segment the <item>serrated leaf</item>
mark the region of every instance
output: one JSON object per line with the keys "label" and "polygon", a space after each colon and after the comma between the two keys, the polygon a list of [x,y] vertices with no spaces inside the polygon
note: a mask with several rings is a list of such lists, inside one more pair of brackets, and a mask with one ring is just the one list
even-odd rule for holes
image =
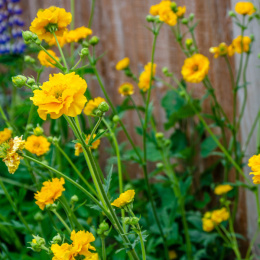
{"label": "serrated leaf", "polygon": [[104,187],[104,191],[105,189],[106,194],[108,194],[109,190],[112,177],[113,169],[113,165],[112,165],[108,175],[106,179],[105,180],[105,184],[103,185]]}

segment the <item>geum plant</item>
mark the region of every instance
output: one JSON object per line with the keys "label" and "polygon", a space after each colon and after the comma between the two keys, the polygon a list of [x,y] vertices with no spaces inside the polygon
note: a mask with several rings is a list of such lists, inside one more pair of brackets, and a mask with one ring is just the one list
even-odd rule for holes
{"label": "geum plant", "polygon": [[[259,112],[243,148],[238,141],[238,135],[247,100],[247,83],[246,74],[253,38],[245,35],[245,31],[252,19],[259,19],[259,10],[250,2],[239,2],[230,14],[241,29],[241,34],[229,45],[222,43],[217,47],[209,48],[216,58],[224,58],[229,72],[233,97],[233,119],[229,119],[217,98],[208,74],[210,67],[209,59],[199,51],[194,32],[197,25],[193,13],[186,17],[186,7],[167,0],[151,7],[147,20],[151,26],[147,28],[154,34],[150,59],[139,76],[135,75],[130,68],[130,59],[126,57],[117,63],[116,70],[123,71],[132,83],[124,81],[117,90],[125,100],[118,108],[113,104],[97,69],[97,63],[104,54],[97,57],[95,47],[100,39],[95,36],[90,38],[94,1],[88,27],[74,28],[74,1],[70,13],[61,8],[52,7],[38,12],[29,30],[22,33],[26,44],[37,48],[39,61],[42,66],[61,71],[49,76],[49,80],[40,84],[42,69],[27,57],[27,62],[37,73],[37,79],[20,75],[11,78],[17,88],[27,87],[32,103],[28,120],[21,132],[1,107],[1,114],[8,128],[0,132],[0,156],[12,175],[22,163],[34,183],[36,203],[41,210],[45,210],[56,234],[48,234],[28,223],[4,184],[7,180],[0,179],[1,187],[18,218],[25,228],[25,233],[34,236],[28,246],[34,251],[42,255],[42,251],[54,259],[106,259],[109,255],[114,259],[124,259],[125,251],[130,259],[229,259],[234,254],[236,259],[251,259],[253,246],[259,231],[259,226],[243,257],[240,248],[241,236],[235,233],[235,219],[239,201],[239,188],[246,188],[255,193],[258,216],[260,212],[257,186],[253,186],[242,168],[246,150],[259,118]],[[182,80],[166,68],[161,69],[167,80],[157,77],[155,60],[156,44],[163,25],[169,26],[186,58],[181,70]],[[97,150],[103,137],[108,139],[115,155],[111,160],[117,164],[119,195],[114,201],[113,170],[111,166],[106,178],[98,161]],[[167,120],[164,126],[167,134],[157,131],[159,127],[153,114],[153,105],[150,94],[158,81],[170,89],[161,102],[166,114]],[[141,124],[135,128],[142,137],[142,149],[135,144],[122,120],[126,110],[135,110]],[[125,175],[123,161],[130,161],[140,165],[145,180],[132,180]],[[94,74],[99,83],[104,96],[93,98],[83,75],[88,73]],[[205,87],[205,94],[201,100],[194,99],[185,83],[202,83]],[[200,174],[196,160],[217,154],[218,158],[210,168]],[[97,230],[85,231],[86,224],[79,216],[84,216],[86,207],[91,210]],[[250,158],[249,165],[252,169],[254,183],[259,184],[259,155]],[[116,140],[120,130],[124,132],[132,148],[128,150]],[[234,73],[229,60],[235,53],[240,54],[239,72]],[[45,136],[41,124],[50,117],[50,129],[54,136]],[[245,92],[241,111],[237,112],[237,93],[241,89]],[[134,99],[135,89],[133,84],[137,84],[142,98],[142,105],[137,105]],[[204,100],[210,100],[212,114],[204,114],[201,110]],[[218,183],[214,183],[212,175],[217,166],[222,166]],[[139,188],[144,194],[133,205],[135,192]],[[40,119],[38,127],[33,120],[35,105]],[[60,55],[47,48],[43,40],[50,46],[57,45]],[[148,162],[157,162],[156,167],[152,172],[148,172]],[[74,193],[69,202],[64,194],[67,188]],[[234,168],[236,175],[235,182],[229,183],[229,176]],[[213,191],[219,198],[214,205],[209,194]],[[69,137],[68,125],[76,139],[68,143]],[[40,223],[44,216],[39,211],[34,219]],[[87,176],[82,164],[87,165],[92,181]],[[75,158],[69,155],[71,148],[75,149]],[[71,55],[65,55],[69,43]],[[112,111],[111,116],[106,115],[110,107]],[[95,233],[99,236],[100,242],[95,240]],[[57,219],[63,228],[56,226]],[[124,177],[129,180],[124,187]],[[152,176],[157,181],[150,184]],[[117,244],[106,243],[112,239]],[[65,171],[63,163],[70,167]],[[219,128],[221,135],[215,135]],[[71,24],[70,31],[66,28]]]}

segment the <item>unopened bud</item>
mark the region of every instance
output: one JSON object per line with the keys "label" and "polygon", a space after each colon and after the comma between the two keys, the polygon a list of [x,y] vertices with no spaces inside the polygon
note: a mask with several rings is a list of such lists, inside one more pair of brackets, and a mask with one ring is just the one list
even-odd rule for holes
{"label": "unopened bud", "polygon": [[62,242],[62,238],[60,234],[58,234],[52,238],[51,244],[58,244]]}
{"label": "unopened bud", "polygon": [[56,210],[57,206],[54,202],[53,204],[48,204],[46,205],[46,209],[52,211]]}
{"label": "unopened bud", "polygon": [[157,169],[163,169],[164,168],[164,164],[160,162],[156,164]]}
{"label": "unopened bud", "polygon": [[184,24],[187,25],[189,21],[188,20],[187,18],[183,18],[181,21],[183,25]]}
{"label": "unopened bud", "polygon": [[34,78],[33,77],[29,77],[27,81],[28,86],[29,85],[32,85],[36,83]]}
{"label": "unopened bud", "polygon": [[185,45],[188,47],[186,48],[190,48],[193,43],[193,40],[189,38],[187,40],[186,38]]}
{"label": "unopened bud", "polygon": [[113,122],[116,123],[120,121],[120,119],[118,115],[115,115],[113,118]]}
{"label": "unopened bud", "polygon": [[233,11],[229,11],[228,15],[231,17],[236,17],[236,15]]}
{"label": "unopened bud", "polygon": [[146,17],[146,21],[149,22],[154,22],[155,21],[155,17],[151,15],[147,15]]}
{"label": "unopened bud", "polygon": [[155,136],[156,136],[156,139],[163,139],[164,138],[164,134],[161,132],[157,132]]}
{"label": "unopened bud", "polygon": [[193,21],[193,20],[195,16],[194,12],[193,14],[192,12],[189,16],[189,20],[192,21]]}
{"label": "unopened bud", "polygon": [[256,39],[255,38],[254,34],[252,34],[251,33],[250,38],[252,42]]}
{"label": "unopened bud", "polygon": [[99,225],[99,228],[103,231],[107,231],[109,229],[109,225],[104,221]]}
{"label": "unopened bud", "polygon": [[77,195],[73,195],[71,198],[70,202],[71,200],[71,204],[72,203],[78,202],[79,199]]}
{"label": "unopened bud", "polygon": [[43,128],[39,126],[38,126],[34,129],[33,130],[34,135],[39,136],[41,136],[44,132]]}
{"label": "unopened bud", "polygon": [[22,36],[25,42],[30,42],[32,39],[33,33],[29,31],[22,31]]}
{"label": "unopened bud", "polygon": [[103,113],[108,111],[109,109],[109,104],[108,106],[107,102],[102,102],[98,105],[98,109],[103,112]]}
{"label": "unopened bud", "polygon": [[22,75],[19,75],[12,77],[12,81],[15,86],[21,88],[19,87],[23,87],[25,84],[27,80],[28,79],[24,76]]}
{"label": "unopened bud", "polygon": [[53,138],[54,137],[50,136],[48,138],[47,136],[47,141],[51,143],[53,142]]}
{"label": "unopened bud", "polygon": [[162,70],[162,71],[165,75],[169,73],[167,72],[169,72],[167,67],[163,67]]}
{"label": "unopened bud", "polygon": [[28,131],[33,130],[33,125],[32,124],[28,124],[26,127],[27,132]]}
{"label": "unopened bud", "polygon": [[34,219],[37,221],[41,222],[44,218],[43,214],[41,212],[37,212],[34,216]]}
{"label": "unopened bud", "polygon": [[84,48],[81,50],[80,57],[88,56],[89,54],[89,49],[88,48]]}
{"label": "unopened bud", "polygon": [[24,62],[33,64],[34,62],[35,64],[35,59],[28,55],[25,55],[24,58]]}
{"label": "unopened bud", "polygon": [[179,11],[178,10],[177,4],[174,2],[172,2],[170,6],[172,11],[175,12]]}
{"label": "unopened bud", "polygon": [[90,44],[94,46],[98,44],[99,42],[99,38],[97,36],[93,36],[89,41]]}

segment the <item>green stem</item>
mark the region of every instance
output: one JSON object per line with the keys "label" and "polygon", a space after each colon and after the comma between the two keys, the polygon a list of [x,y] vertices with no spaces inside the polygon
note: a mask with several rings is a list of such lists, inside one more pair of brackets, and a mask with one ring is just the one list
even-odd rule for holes
{"label": "green stem", "polygon": [[36,189],[35,189],[28,185],[20,183],[21,182],[14,181],[14,180],[2,177],[0,177],[0,179],[2,182],[10,184],[15,186],[20,187],[24,189],[30,190],[31,191],[36,192]]}
{"label": "green stem", "polygon": [[64,66],[62,66],[62,64],[55,58],[41,45],[40,46],[40,47],[49,57],[55,61],[55,64],[54,65],[59,68],[59,69],[63,71],[64,70]]}
{"label": "green stem", "polygon": [[258,228],[255,233],[251,241],[246,254],[245,259],[251,259],[249,258],[253,248],[255,242],[258,236],[259,232],[259,228]]}
{"label": "green stem", "polygon": [[142,117],[141,117],[138,107],[137,108],[136,104],[130,94],[129,97],[129,98],[133,104],[134,107],[137,112],[141,125],[143,125]]}
{"label": "green stem", "polygon": [[29,233],[32,234],[33,234],[33,232],[30,228],[28,224],[24,218],[23,217],[21,213],[16,206],[9,193],[1,179],[0,180],[0,185],[5,194],[5,195],[12,207],[15,212],[20,220],[24,225]]}
{"label": "green stem", "polygon": [[95,195],[97,195],[96,191],[93,188],[83,176],[80,171],[79,171],[75,165],[71,160],[69,157],[59,145],[57,142],[54,142],[54,144],[65,158],[77,174],[86,185],[91,192]]}
{"label": "green stem", "polygon": [[105,242],[105,238],[103,237],[101,238],[102,248],[102,260],[106,260],[106,251]]}
{"label": "green stem", "polygon": [[56,210],[52,210],[53,214],[54,213],[64,226],[70,235],[71,232],[71,229],[69,227],[60,215]]}
{"label": "green stem", "polygon": [[91,28],[93,19],[94,12],[95,6],[95,0],[92,0],[91,7],[91,11],[89,20],[88,24],[88,28]]}
{"label": "green stem", "polygon": [[59,42],[55,33],[52,34],[54,35],[58,48],[60,53],[63,61],[63,63],[65,67],[67,72],[69,71],[68,65],[67,64],[64,54],[60,46]]}
{"label": "green stem", "polygon": [[82,60],[81,56],[80,58],[76,64],[71,68],[71,70],[75,70]]}
{"label": "green stem", "polygon": [[98,128],[102,120],[102,117],[99,117],[97,122],[94,127],[90,135],[89,141],[88,142],[88,146],[92,140],[94,135]]}
{"label": "green stem", "polygon": [[[117,158],[118,174],[119,184],[119,188],[120,194],[123,193],[123,177],[122,170],[121,159],[119,147],[114,131],[113,132],[110,126],[103,117],[102,119],[103,123],[105,124],[108,129],[110,133],[110,135],[113,141],[116,153]],[[125,213],[124,209],[121,209],[121,217],[123,218],[125,217]],[[126,231],[126,226],[124,222],[123,224],[123,229],[125,233]]]}
{"label": "green stem", "polygon": [[154,32],[154,36],[152,48],[151,61],[151,74],[149,82],[149,88],[147,93],[147,97],[145,107],[145,117],[143,125],[142,123],[143,133],[143,163],[142,168],[143,166],[144,177],[147,188],[149,198],[151,203],[153,215],[157,225],[160,232],[160,234],[163,240],[164,251],[166,259],[169,259],[169,255],[168,250],[167,241],[165,236],[160,222],[159,219],[155,205],[154,199],[153,198],[151,186],[149,182],[147,166],[147,146],[146,142],[148,123],[149,123],[148,116],[148,109],[150,101],[151,93],[151,89],[153,77],[153,73],[154,59],[156,43],[159,32],[159,31],[161,27],[160,26],[156,32]]}

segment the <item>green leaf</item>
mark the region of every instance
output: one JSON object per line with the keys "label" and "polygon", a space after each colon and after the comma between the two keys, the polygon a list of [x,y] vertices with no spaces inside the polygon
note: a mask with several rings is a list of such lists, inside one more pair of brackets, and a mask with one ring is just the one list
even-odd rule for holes
{"label": "green leaf", "polygon": [[211,154],[217,147],[218,146],[212,137],[210,136],[211,137],[207,137],[201,144],[201,153],[200,153],[203,159],[204,158],[205,158],[211,155]]}
{"label": "green leaf", "polygon": [[112,177],[113,169],[113,165],[112,165],[108,175],[106,179],[105,180],[105,184],[103,185],[104,187],[104,191],[105,189],[106,194],[108,194],[109,190]]}

